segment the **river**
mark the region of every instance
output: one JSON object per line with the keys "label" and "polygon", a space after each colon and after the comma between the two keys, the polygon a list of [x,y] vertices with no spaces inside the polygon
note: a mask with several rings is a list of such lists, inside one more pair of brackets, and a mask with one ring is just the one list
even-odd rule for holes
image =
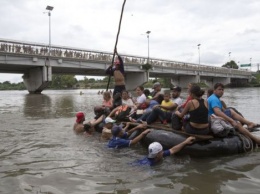
{"label": "river", "polygon": [[[72,128],[75,121],[75,112],[84,111],[87,115],[86,121],[93,118],[93,107],[102,101],[102,96],[97,94],[98,90],[44,90],[42,95],[29,95],[27,91],[0,91],[0,166],[0,194],[29,194],[33,193],[42,194],[80,194],[93,193],[106,194],[115,193],[119,194],[138,193],[150,193],[211,194],[225,193],[230,194],[260,194],[260,149],[249,153],[222,157],[200,158],[178,155],[166,158],[161,164],[153,167],[147,166],[135,166],[130,164],[135,160],[144,158],[148,150],[140,145],[120,150],[106,149],[106,143],[99,141],[99,134],[89,137],[74,134]],[[228,106],[236,107],[246,117],[255,122],[260,122],[260,88],[242,88],[240,89],[226,89],[223,98]],[[185,97],[188,94],[184,92],[181,96]],[[84,92],[81,96],[80,91]]]}

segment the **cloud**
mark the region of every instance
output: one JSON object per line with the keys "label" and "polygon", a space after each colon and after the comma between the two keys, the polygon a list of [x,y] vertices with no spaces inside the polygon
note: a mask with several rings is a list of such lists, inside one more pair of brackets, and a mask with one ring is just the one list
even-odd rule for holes
{"label": "cloud", "polygon": [[[258,25],[260,18],[260,1],[256,0],[247,1],[245,0],[220,0],[216,1],[202,0],[185,1],[173,0],[166,0],[162,1],[154,0],[132,0],[126,2],[125,7],[118,44],[118,49],[121,53],[146,57],[148,53],[147,37],[144,33],[150,29],[151,33],[149,37],[150,47],[150,57],[189,62],[198,63],[198,51],[197,44],[201,44],[200,50],[201,56],[201,63],[208,65],[221,65],[227,62],[229,59],[228,53],[231,52],[231,59],[238,61],[247,61],[252,57],[252,62],[256,65],[260,60],[259,49],[260,51],[260,42],[259,38],[260,26]],[[47,5],[54,6],[51,17],[51,38],[52,44],[57,45],[112,52],[115,44],[116,37],[123,0],[84,0],[86,1],[78,0],[50,0],[42,1],[28,0],[24,1],[20,0],[2,0],[0,8],[1,15],[0,22],[1,27],[0,38],[5,39],[10,39],[48,44],[49,32],[49,18],[47,14],[43,14]]]}

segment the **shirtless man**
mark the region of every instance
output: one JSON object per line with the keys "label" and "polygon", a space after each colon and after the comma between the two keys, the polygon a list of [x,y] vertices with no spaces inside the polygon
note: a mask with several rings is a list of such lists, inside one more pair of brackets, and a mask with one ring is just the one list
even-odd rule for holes
{"label": "shirtless man", "polygon": [[113,64],[107,68],[106,73],[107,74],[111,76],[114,76],[115,84],[115,85],[113,93],[113,97],[114,97],[116,93],[122,93],[122,91],[126,90],[125,85],[124,67],[123,61],[120,55],[118,55],[117,50],[118,49],[115,49],[115,53],[117,56],[117,58],[114,63],[114,67],[113,69]]}
{"label": "shirtless man", "polygon": [[90,129],[91,126],[89,124],[85,124],[84,126],[83,122],[85,121],[85,116],[83,112],[78,112],[76,115],[76,122],[73,127],[74,132],[77,134],[79,134],[85,132],[89,134],[91,134]]}

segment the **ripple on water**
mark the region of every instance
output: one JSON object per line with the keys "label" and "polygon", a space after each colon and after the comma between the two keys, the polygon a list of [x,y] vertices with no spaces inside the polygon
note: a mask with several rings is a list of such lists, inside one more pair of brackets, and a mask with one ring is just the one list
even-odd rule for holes
{"label": "ripple on water", "polygon": [[[84,95],[79,95],[79,91],[46,91],[43,96],[27,95],[27,92],[13,93],[0,91],[1,104],[0,109],[1,120],[0,153],[0,193],[78,193],[180,193],[209,193],[213,194],[222,193],[259,193],[259,151],[236,156],[215,158],[191,158],[187,156],[176,156],[166,158],[162,163],[155,167],[143,166],[134,166],[130,164],[138,159],[142,159],[148,151],[139,145],[129,149],[115,150],[106,148],[106,143],[99,141],[99,136],[84,137],[75,135],[72,131],[72,127],[75,120],[75,112],[84,111],[88,121],[93,117],[93,107],[102,101],[102,96],[96,94],[98,90],[83,90]],[[260,121],[260,117],[257,113],[259,108],[258,104],[260,93],[257,89],[253,90],[244,90],[240,96],[240,90],[232,90],[226,89],[225,98],[230,106],[235,106],[245,115],[255,121]],[[248,99],[250,95],[250,102],[255,106],[248,106]]]}

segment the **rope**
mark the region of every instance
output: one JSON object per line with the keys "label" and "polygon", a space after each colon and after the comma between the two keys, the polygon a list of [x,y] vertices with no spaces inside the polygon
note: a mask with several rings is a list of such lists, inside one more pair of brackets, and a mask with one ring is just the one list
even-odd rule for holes
{"label": "rope", "polygon": [[[123,14],[124,8],[126,1],[127,0],[124,0],[121,11],[121,14],[119,24],[118,30],[117,34],[116,41],[114,49],[114,51],[112,59],[112,63],[110,67],[110,69],[112,69],[115,56],[115,51],[117,47],[118,39],[121,27],[121,23]],[[109,75],[109,77],[106,90],[107,92],[109,87],[111,76],[112,75]]]}
{"label": "rope", "polygon": [[244,152],[253,151],[254,147],[254,143],[251,139],[244,135],[239,133],[235,134],[238,136],[242,143],[242,145]]}

